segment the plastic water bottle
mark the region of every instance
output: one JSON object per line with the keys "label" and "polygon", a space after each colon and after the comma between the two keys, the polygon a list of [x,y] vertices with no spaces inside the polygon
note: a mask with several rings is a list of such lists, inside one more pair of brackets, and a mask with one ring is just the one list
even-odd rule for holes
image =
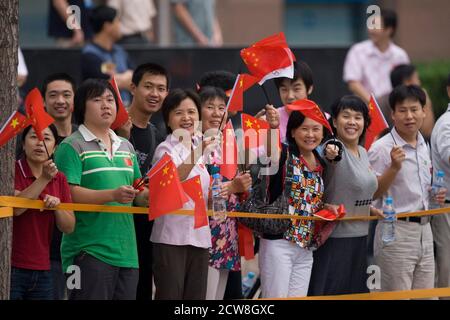
{"label": "plastic water bottle", "polygon": [[436,174],[436,176],[431,187],[430,195],[429,208],[429,209],[433,209],[440,208],[441,206],[435,199],[435,197],[440,190],[445,186],[444,177],[445,175],[443,171],[439,170],[438,170]]}
{"label": "plastic water bottle", "polygon": [[386,244],[391,242],[395,240],[395,226],[394,222],[396,219],[396,214],[393,208],[393,201],[392,197],[388,196],[385,201],[384,205],[383,206],[383,213],[385,216],[382,227],[382,241]]}
{"label": "plastic water bottle", "polygon": [[220,194],[221,187],[222,183],[222,178],[220,174],[219,173],[215,173],[214,175],[213,173],[212,192],[212,201],[213,219],[217,221],[223,221],[227,217],[226,208],[227,210],[226,203],[226,199],[223,198]]}
{"label": "plastic water bottle", "polygon": [[250,271],[247,274],[242,280],[242,289],[243,297],[246,298],[248,297],[254,285],[256,280],[255,273]]}

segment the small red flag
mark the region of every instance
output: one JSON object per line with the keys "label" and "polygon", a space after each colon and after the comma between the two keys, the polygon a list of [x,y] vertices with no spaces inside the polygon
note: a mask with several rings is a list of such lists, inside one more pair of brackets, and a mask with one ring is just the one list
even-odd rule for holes
{"label": "small red flag", "polygon": [[40,141],[43,141],[44,139],[42,131],[55,121],[46,111],[45,112],[43,99],[40,92],[37,88],[33,88],[28,94],[25,99],[25,107],[27,116],[36,133],[37,136]]}
{"label": "small red flag", "polygon": [[109,82],[110,82],[114,89],[118,99],[118,107],[116,117],[114,121],[110,126],[112,130],[114,130],[121,127],[128,121],[129,117],[128,113],[124,106],[121,98],[119,89],[115,80],[114,76],[112,76]]}
{"label": "small red flag", "polygon": [[331,134],[334,134],[331,127],[325,116],[318,105],[314,101],[306,99],[301,99],[293,102],[293,103],[286,106],[289,110],[293,111],[297,111],[301,112],[304,116],[309,118],[321,124],[328,129]]}
{"label": "small red flag", "polygon": [[244,137],[244,148],[249,149],[261,146],[267,140],[268,132],[270,126],[268,122],[251,116],[242,112],[241,117],[242,125],[242,129],[244,134],[243,139]]}
{"label": "small red flag", "polygon": [[280,34],[273,35],[259,41],[247,48],[242,49],[240,55],[251,74],[259,79],[259,84],[262,85],[265,81],[273,78],[284,77],[293,78],[294,69],[293,64],[295,57],[288,46],[283,33],[278,33]]}
{"label": "small red flag", "polygon": [[29,120],[23,114],[16,110],[7,120],[0,130],[0,147],[1,147],[18,134],[26,127],[30,124]]}
{"label": "small red flag", "polygon": [[171,212],[180,209],[189,200],[183,190],[178,174],[177,169],[170,156],[166,153],[154,167],[148,172],[149,180],[149,221]]}
{"label": "small red flag", "polygon": [[243,111],[243,105],[244,107],[243,99],[243,93],[260,80],[258,78],[248,74],[239,74],[236,79],[227,104],[227,111]]}
{"label": "small red flag", "polygon": [[223,139],[222,140],[222,154],[221,158],[222,162],[220,165],[220,174],[225,177],[229,180],[231,180],[235,177],[238,166],[237,163],[237,146],[236,139],[233,127],[231,121],[229,121],[225,127],[222,132]]}
{"label": "small red flag", "polygon": [[389,127],[379,106],[375,99],[374,95],[372,93],[368,105],[369,111],[369,115],[371,119],[371,125],[367,128],[365,138],[365,149],[368,150],[378,134],[385,129]]}
{"label": "small red flag", "polygon": [[206,205],[205,200],[203,197],[203,192],[201,183],[200,176],[196,176],[192,178],[183,182],[182,181],[182,186],[186,194],[193,200],[195,204],[194,215],[194,229],[196,229],[208,225],[208,221]]}
{"label": "small red flag", "polygon": [[245,258],[246,260],[250,260],[254,258],[254,250],[253,235],[253,231],[247,227],[240,223],[238,223],[238,228],[239,248],[239,252],[240,256]]}

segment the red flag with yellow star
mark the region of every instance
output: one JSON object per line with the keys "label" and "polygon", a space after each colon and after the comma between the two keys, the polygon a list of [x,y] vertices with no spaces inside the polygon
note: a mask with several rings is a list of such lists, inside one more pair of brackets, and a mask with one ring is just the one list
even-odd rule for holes
{"label": "red flag with yellow star", "polygon": [[42,131],[55,121],[44,109],[44,104],[42,96],[40,92],[37,88],[33,88],[28,94],[25,99],[25,107],[27,116],[36,133],[37,136],[40,141],[44,141],[44,137]]}
{"label": "red flag with yellow star", "polygon": [[370,126],[367,128],[365,136],[365,149],[368,150],[378,134],[385,129],[389,127],[387,121],[386,121],[382,112],[373,94],[372,93],[368,105],[369,111],[369,115],[371,119]]}
{"label": "red flag with yellow star", "polygon": [[16,110],[7,120],[0,130],[0,147],[1,147],[18,134],[26,127],[30,124],[29,120],[23,114]]}
{"label": "red flag with yellow star", "polygon": [[236,79],[227,104],[227,111],[243,111],[243,105],[244,107],[243,99],[243,93],[260,80],[258,78],[248,74],[239,74]]}
{"label": "red flag with yellow star", "polygon": [[237,163],[237,146],[235,133],[230,119],[222,132],[222,154],[221,158],[222,162],[220,165],[220,174],[225,177],[229,180],[231,180],[235,177],[238,166]]}
{"label": "red flag with yellow star", "polygon": [[267,139],[267,137],[270,127],[269,123],[267,121],[256,118],[242,112],[241,117],[242,124],[242,128],[244,135],[244,148],[249,149],[257,147],[264,145],[264,143]]}
{"label": "red flag with yellow star", "polygon": [[199,175],[183,182],[182,181],[182,186],[186,194],[193,200],[195,204],[194,215],[194,229],[209,225],[208,222],[206,204],[205,200],[203,196],[202,185]]}
{"label": "red flag with yellow star", "polygon": [[280,77],[284,77],[293,78],[294,70],[293,62],[297,60],[288,46],[283,33],[278,33],[280,34],[273,35],[259,41],[247,48],[242,49],[240,55],[252,75],[260,79],[258,84],[262,85],[267,80]]}
{"label": "red flag with yellow star", "polygon": [[114,76],[113,75],[109,81],[113,87],[115,91],[116,95],[118,99],[118,105],[117,112],[115,120],[111,125],[110,127],[113,131],[114,130],[121,127],[122,126],[128,121],[129,117],[129,115],[126,109],[123,104],[123,102],[121,98],[119,89],[115,80]]}
{"label": "red flag with yellow star", "polygon": [[297,100],[286,106],[289,110],[293,111],[297,111],[301,112],[304,116],[309,118],[321,124],[328,129],[331,134],[334,134],[331,127],[324,114],[319,107],[314,101],[306,99],[301,99]]}
{"label": "red flag with yellow star", "polygon": [[189,199],[185,194],[178,175],[177,169],[170,156],[166,153],[154,167],[148,172],[149,182],[149,221],[171,212],[180,209]]}

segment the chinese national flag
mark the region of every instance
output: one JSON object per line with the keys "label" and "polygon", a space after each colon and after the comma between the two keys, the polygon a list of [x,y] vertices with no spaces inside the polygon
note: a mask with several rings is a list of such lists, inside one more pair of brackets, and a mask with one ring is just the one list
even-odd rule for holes
{"label": "chinese national flag", "polygon": [[270,128],[269,122],[256,118],[242,112],[241,116],[243,133],[244,133],[244,148],[249,149],[257,147],[263,145],[267,138],[268,131]]}
{"label": "chinese national flag", "polygon": [[114,89],[118,99],[118,107],[116,116],[115,121],[111,124],[111,129],[114,130],[121,127],[122,126],[128,121],[129,117],[128,113],[123,104],[117,84],[115,80],[114,75],[110,80],[110,82]]}
{"label": "chinese national flag", "polygon": [[314,101],[306,99],[301,99],[293,102],[293,103],[286,106],[289,110],[293,111],[297,111],[301,112],[304,116],[309,118],[321,124],[326,128],[327,128],[330,133],[333,134],[332,128],[331,127],[325,116],[318,105]]}
{"label": "chinese national flag", "polygon": [[182,186],[186,194],[193,200],[195,204],[194,215],[194,229],[209,225],[208,224],[207,212],[205,200],[203,197],[203,194],[200,176],[196,176],[192,178],[183,182],[182,181]]}
{"label": "chinese national flag", "polygon": [[178,175],[177,169],[171,158],[168,154],[165,154],[155,166],[148,172],[149,180],[149,220],[152,220],[163,215],[182,208],[184,203],[186,203],[189,199],[185,194]]}
{"label": "chinese national flag", "polygon": [[251,74],[259,79],[259,84],[262,85],[265,81],[273,78],[284,77],[293,78],[294,68],[293,63],[296,59],[292,52],[288,46],[283,33],[280,33],[261,40],[249,47],[242,49],[240,55]]}
{"label": "chinese national flag", "polygon": [[26,127],[30,124],[29,120],[21,113],[19,111],[15,111],[7,120],[3,126],[0,130],[0,147],[1,147],[18,134]]}
{"label": "chinese national flag", "polygon": [[231,180],[235,177],[238,166],[237,163],[237,146],[236,139],[233,127],[231,121],[229,121],[225,127],[222,132],[223,139],[222,140],[222,156],[221,158],[222,162],[220,165],[220,174],[225,177],[229,180]]}
{"label": "chinese national flag", "polygon": [[365,149],[368,151],[375,138],[380,132],[389,127],[379,106],[375,99],[373,93],[370,98],[368,106],[369,110],[369,115],[371,119],[371,123],[366,132],[365,139]]}
{"label": "chinese national flag", "polygon": [[239,252],[240,256],[245,258],[246,260],[250,260],[254,258],[254,248],[253,235],[253,231],[244,225],[240,223],[238,223],[238,230],[239,248]]}
{"label": "chinese national flag", "polygon": [[42,131],[55,121],[46,111],[45,112],[43,99],[40,92],[37,88],[35,88],[29,92],[25,99],[25,107],[27,116],[36,133],[37,136],[40,141],[43,141],[44,139]]}
{"label": "chinese national flag", "polygon": [[227,111],[243,111],[243,96],[244,92],[254,85],[254,84],[258,82],[258,78],[248,74],[239,74],[236,79],[227,104]]}

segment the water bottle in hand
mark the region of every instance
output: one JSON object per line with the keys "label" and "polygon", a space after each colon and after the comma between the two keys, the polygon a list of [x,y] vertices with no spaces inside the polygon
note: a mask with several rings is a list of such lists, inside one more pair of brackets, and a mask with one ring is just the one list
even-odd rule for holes
{"label": "water bottle in hand", "polygon": [[222,183],[222,178],[220,174],[219,173],[215,173],[214,175],[213,173],[212,192],[212,201],[213,219],[217,221],[221,221],[225,220],[227,216],[226,209],[227,209],[226,204],[226,199],[225,199],[220,195]]}
{"label": "water bottle in hand", "polygon": [[246,298],[248,297],[254,285],[256,280],[255,273],[250,271],[247,274],[242,280],[242,289],[243,297]]}
{"label": "water bottle in hand", "polygon": [[392,197],[388,196],[385,201],[384,205],[383,206],[383,213],[385,216],[382,226],[382,240],[384,244],[387,244],[394,241],[395,239],[395,226],[394,221],[396,220],[396,216],[395,212],[393,208],[393,201]]}
{"label": "water bottle in hand", "polygon": [[440,208],[441,206],[439,202],[437,202],[435,198],[436,196],[442,188],[444,188],[445,183],[444,182],[444,177],[445,175],[443,171],[439,170],[440,171],[437,171],[435,179],[433,181],[430,192],[429,209],[433,209]]}

